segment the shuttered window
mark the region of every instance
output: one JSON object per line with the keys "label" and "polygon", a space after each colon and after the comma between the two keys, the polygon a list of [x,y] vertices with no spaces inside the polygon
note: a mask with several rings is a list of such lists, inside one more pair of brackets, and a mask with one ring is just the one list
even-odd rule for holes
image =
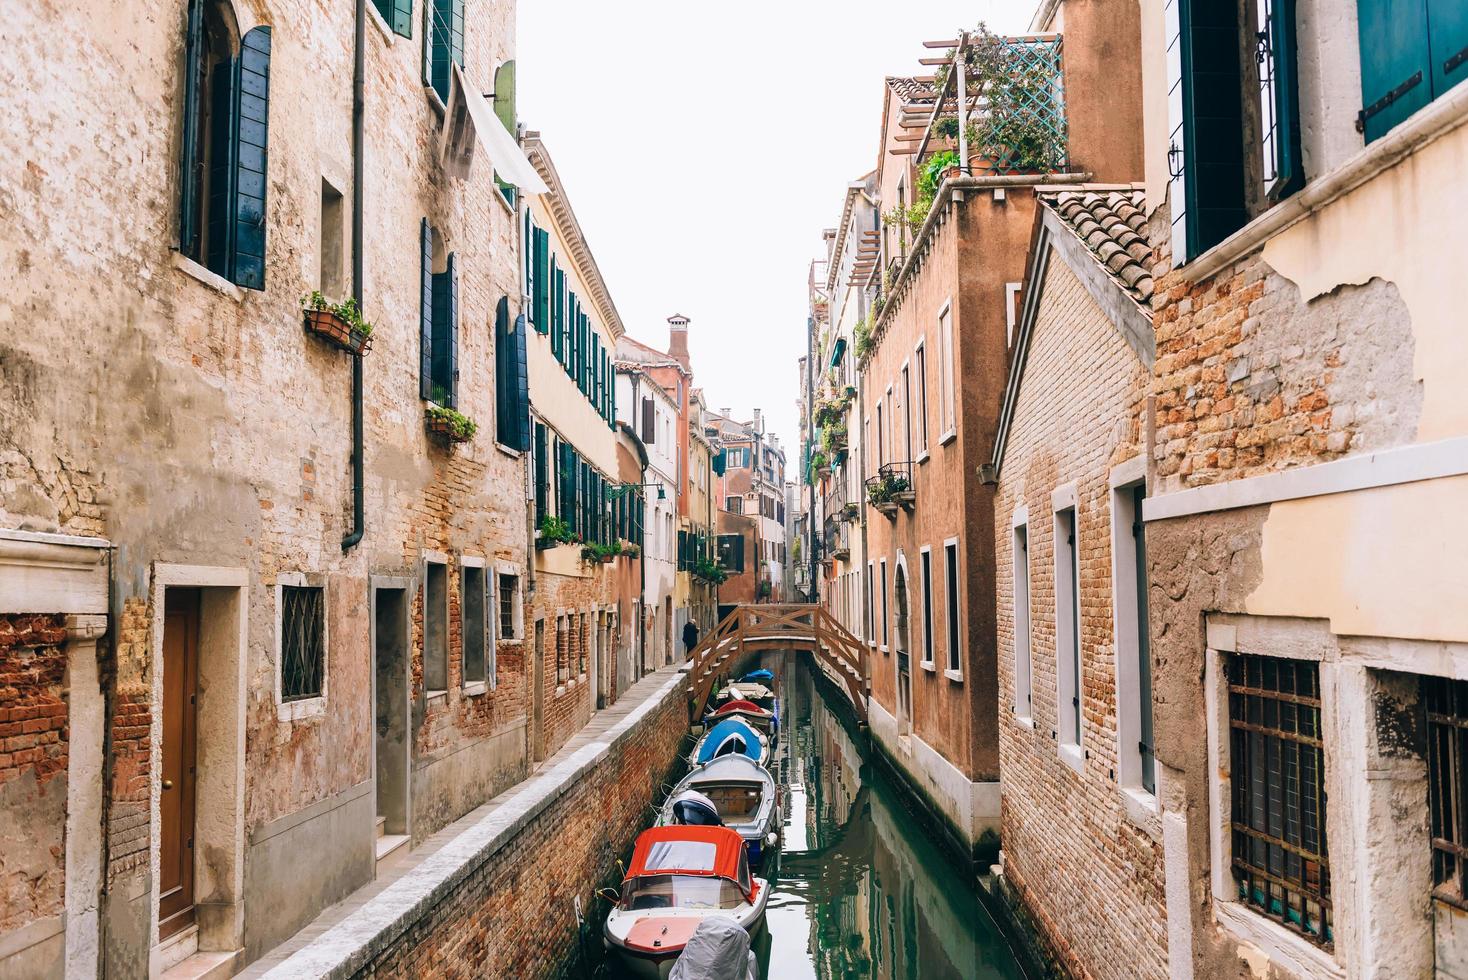
{"label": "shuttered window", "polygon": [[549,261],[551,287],[550,312],[550,328],[553,339],[553,351],[555,347],[554,339],[560,333],[565,311],[565,292],[564,277],[555,258],[551,257]]}
{"label": "shuttered window", "polygon": [[551,304],[550,293],[551,285],[549,271],[549,241],[547,232],[537,227],[532,227],[533,274],[533,318],[543,333],[551,323]]}
{"label": "shuttered window", "polygon": [[1260,147],[1265,194],[1271,200],[1279,200],[1298,187],[1303,177],[1300,146],[1294,0],[1255,0],[1257,17],[1256,50],[1260,91]]}
{"label": "shuttered window", "polygon": [[1376,140],[1468,76],[1468,8],[1459,0],[1357,0],[1361,57],[1363,106],[1359,119],[1367,143]]}
{"label": "shuttered window", "polygon": [[544,424],[536,423],[534,427],[534,481],[535,518],[537,525],[548,513],[549,460],[548,453],[548,431]]}
{"label": "shuttered window", "polygon": [[264,289],[265,269],[269,79],[272,36],[270,26],[257,27],[240,38],[237,57],[232,50],[233,21],[218,2],[190,0],[186,32],[180,195],[180,251],[241,287]]}
{"label": "shuttered window", "polygon": [[458,275],[456,254],[447,255],[445,272],[432,274],[432,324],[431,365],[432,373],[431,400],[443,406],[453,408],[457,405],[458,359]]}
{"label": "shuttered window", "polygon": [[641,401],[641,438],[645,445],[654,445],[656,441],[656,420],[655,403],[652,398],[644,397]]}
{"label": "shuttered window", "polygon": [[426,400],[433,397],[432,351],[433,347],[433,276],[432,272],[433,250],[433,231],[426,217],[420,222],[420,397]]}
{"label": "shuttered window", "polygon": [[501,297],[496,310],[496,417],[497,439],[505,447],[522,452],[529,448],[529,403],[525,319],[523,315],[510,322],[508,297]]}
{"label": "shuttered window", "polygon": [[411,38],[412,34],[412,0],[373,0],[376,9],[395,34]]}
{"label": "shuttered window", "polygon": [[464,66],[464,0],[426,0],[427,15],[429,19],[426,74],[428,82],[443,102],[447,103],[453,64]]}

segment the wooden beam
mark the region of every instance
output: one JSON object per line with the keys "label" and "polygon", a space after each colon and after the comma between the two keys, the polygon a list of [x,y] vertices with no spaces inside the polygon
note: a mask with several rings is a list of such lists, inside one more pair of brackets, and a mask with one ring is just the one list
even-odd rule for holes
{"label": "wooden beam", "polygon": [[927,66],[936,66],[948,64],[949,59],[945,57],[941,58],[919,58],[919,64]]}
{"label": "wooden beam", "polygon": [[932,41],[927,41],[923,42],[923,46],[929,49],[956,48],[960,42],[956,40]]}

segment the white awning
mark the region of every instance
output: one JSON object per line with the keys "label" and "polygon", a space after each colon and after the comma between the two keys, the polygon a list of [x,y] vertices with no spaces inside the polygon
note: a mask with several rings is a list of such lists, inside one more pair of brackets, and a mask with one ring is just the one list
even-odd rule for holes
{"label": "white awning", "polygon": [[536,195],[548,192],[548,188],[511,134],[505,128],[481,94],[468,84],[456,62],[452,67],[449,98],[440,140],[440,156],[445,169],[453,176],[466,178],[473,162],[476,144],[489,156],[489,164],[500,179],[517,187],[522,193]]}

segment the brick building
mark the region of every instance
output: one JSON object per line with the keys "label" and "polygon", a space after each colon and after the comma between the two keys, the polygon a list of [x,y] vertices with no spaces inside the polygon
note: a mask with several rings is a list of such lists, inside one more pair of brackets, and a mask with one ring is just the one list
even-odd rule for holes
{"label": "brick building", "polygon": [[1147,635],[1145,548],[1139,546],[1146,471],[1143,443],[1154,349],[1149,301],[1153,285],[1141,188],[1095,185],[1041,191],[1001,419],[993,454],[1000,706],[1003,883],[1057,960],[1078,977],[1167,977],[1164,882],[1152,734],[1152,705]]}
{"label": "brick building", "polygon": [[612,356],[624,328],[542,138],[527,132],[524,142],[530,159],[550,189],[527,206],[523,218],[525,293],[530,299],[530,341],[527,360],[533,450],[530,478],[536,536],[535,562],[525,614],[530,643],[531,755],[537,763],[553,753],[608,700],[606,663],[616,658],[612,639],[618,631],[618,569],[632,559],[612,553],[623,529],[613,520],[612,490],[620,485]]}
{"label": "brick building", "polygon": [[[719,620],[738,602],[785,602],[784,560],[787,552],[784,483],[785,459],[777,436],[765,432],[762,409],[754,409],[752,422],[735,421],[727,408],[709,415],[706,430],[719,445],[722,456],[722,473],[715,474],[712,506],[718,511],[718,533],[736,535],[747,542],[746,546],[720,540],[718,556],[730,578],[721,586]],[[746,517],[747,521],[725,520],[724,513]],[[753,530],[752,537],[742,534],[746,527]]]}
{"label": "brick building", "polygon": [[[13,22],[35,42],[5,56],[15,77],[65,76],[62,87],[14,88],[0,104],[0,196],[7,202],[0,314],[0,342],[0,547],[31,588],[4,587],[2,723],[11,727],[0,785],[0,875],[7,883],[0,920],[0,974],[32,976],[155,976],[178,961],[227,970],[254,958],[373,875],[382,851],[435,831],[526,773],[525,699],[520,644],[491,612],[496,595],[523,576],[527,552],[522,388],[501,383],[518,358],[518,194],[492,177],[538,185],[498,115],[513,129],[513,9],[507,5],[463,4],[370,4],[360,25],[351,6],[253,5],[217,0],[151,0],[126,11],[33,5]],[[334,302],[354,297],[374,329],[364,358],[302,329],[302,296],[317,289]],[[361,55],[364,107],[354,134],[354,50]],[[62,118],[80,104],[93,111],[83,130]]]}
{"label": "brick building", "polygon": [[615,562],[614,581],[615,608],[611,614],[611,656],[602,664],[597,686],[599,707],[609,704],[645,673],[652,658],[648,653],[647,619],[643,609],[647,575],[645,566],[648,537],[646,530],[650,520],[645,489],[650,481],[650,454],[631,426],[617,422],[618,487],[611,492],[610,508],[614,539],[624,544],[624,554]]}
{"label": "brick building", "polygon": [[1146,536],[1171,976],[1178,977],[1460,977],[1465,975],[1462,793],[1468,638],[1463,556],[1468,550],[1468,359],[1461,313],[1468,111],[1462,9],[1449,5],[1397,6],[1369,0],[1273,5],[1262,23],[1253,9],[1176,0],[1144,5],[1147,195],[1156,260],[1155,429],[1147,434]]}

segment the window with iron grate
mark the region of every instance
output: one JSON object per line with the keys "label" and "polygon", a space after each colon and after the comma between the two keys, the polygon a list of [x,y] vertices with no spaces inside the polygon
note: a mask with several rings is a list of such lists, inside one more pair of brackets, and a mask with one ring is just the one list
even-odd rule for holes
{"label": "window with iron grate", "polygon": [[1468,910],[1468,898],[1465,894],[1465,875],[1468,871],[1468,807],[1465,803],[1465,794],[1468,790],[1468,681],[1439,678],[1424,678],[1424,701],[1427,722],[1431,825],[1431,845],[1434,897],[1458,908]]}
{"label": "window with iron grate", "polygon": [[324,692],[324,591],[322,587],[281,586],[281,701],[288,702],[320,697]]}
{"label": "window with iron grate", "polygon": [[1327,949],[1333,946],[1331,895],[1326,836],[1326,802],[1318,663],[1251,655],[1232,655],[1227,659],[1228,709],[1231,738],[1232,819],[1231,830],[1232,869],[1241,902]]}
{"label": "window with iron grate", "polygon": [[500,636],[507,639],[517,638],[516,621],[516,613],[518,609],[518,576],[501,573],[498,576],[500,631]]}

